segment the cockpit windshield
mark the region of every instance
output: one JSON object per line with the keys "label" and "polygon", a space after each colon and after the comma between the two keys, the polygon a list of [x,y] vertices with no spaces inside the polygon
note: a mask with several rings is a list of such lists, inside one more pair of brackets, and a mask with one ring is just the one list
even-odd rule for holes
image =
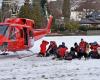
{"label": "cockpit windshield", "polygon": [[5,35],[7,31],[8,27],[7,25],[0,25],[0,35]]}

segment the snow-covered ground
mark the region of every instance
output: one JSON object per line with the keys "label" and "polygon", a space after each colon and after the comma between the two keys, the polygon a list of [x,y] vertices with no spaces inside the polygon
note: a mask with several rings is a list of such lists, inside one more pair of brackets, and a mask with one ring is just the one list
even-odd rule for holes
{"label": "snow-covered ground", "polygon": [[[84,60],[84,58],[80,60],[76,59],[70,61],[64,60],[52,60],[52,57],[36,57],[36,55],[33,55],[33,56],[21,59],[18,59],[17,56],[18,55],[12,54],[11,55],[5,56],[0,57],[0,80],[100,80],[100,60],[94,59]],[[68,48],[72,46],[73,46],[74,42],[79,42],[81,38],[82,38],[88,42],[98,41],[96,42],[100,43],[100,36],[59,36],[57,37],[45,37],[41,39],[40,40],[35,42],[34,47],[32,49],[33,52],[35,53],[39,52],[39,46],[42,40],[46,40],[50,41],[52,40],[56,41],[58,45],[62,43],[60,42],[65,42],[68,47]],[[21,52],[22,53],[26,53],[27,55],[27,52],[23,52],[25,51]],[[20,52],[19,51],[19,56],[20,54]],[[29,52],[28,54],[30,54]]]}

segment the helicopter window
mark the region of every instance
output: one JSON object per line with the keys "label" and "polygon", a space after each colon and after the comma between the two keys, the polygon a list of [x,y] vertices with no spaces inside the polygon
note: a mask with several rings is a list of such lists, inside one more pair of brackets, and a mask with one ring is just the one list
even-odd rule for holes
{"label": "helicopter window", "polygon": [[21,38],[23,38],[23,30],[21,28],[20,33]]}
{"label": "helicopter window", "polygon": [[29,37],[33,37],[33,32],[31,31],[29,31]]}
{"label": "helicopter window", "polygon": [[34,24],[32,24],[32,28],[34,29]]}
{"label": "helicopter window", "polygon": [[6,34],[8,27],[7,25],[0,25],[0,34],[2,35],[6,35]]}
{"label": "helicopter window", "polygon": [[26,20],[24,19],[22,19],[22,23],[25,24],[26,24]]}
{"label": "helicopter window", "polygon": [[25,39],[24,44],[27,45],[28,45],[28,33],[26,32],[28,32],[27,28],[24,27],[23,29],[24,35],[24,41]]}
{"label": "helicopter window", "polygon": [[15,34],[16,30],[15,28],[11,28],[10,35],[10,39],[15,40],[16,38],[16,32]]}

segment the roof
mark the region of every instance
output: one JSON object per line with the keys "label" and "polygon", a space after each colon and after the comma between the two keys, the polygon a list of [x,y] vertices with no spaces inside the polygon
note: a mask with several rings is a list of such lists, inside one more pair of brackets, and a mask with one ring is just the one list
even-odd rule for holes
{"label": "roof", "polygon": [[100,24],[100,12],[94,12],[92,13],[87,15],[86,18],[81,19],[80,23],[83,24]]}
{"label": "roof", "polygon": [[81,24],[100,24],[100,20],[92,19],[87,19],[85,18],[81,20],[80,23]]}

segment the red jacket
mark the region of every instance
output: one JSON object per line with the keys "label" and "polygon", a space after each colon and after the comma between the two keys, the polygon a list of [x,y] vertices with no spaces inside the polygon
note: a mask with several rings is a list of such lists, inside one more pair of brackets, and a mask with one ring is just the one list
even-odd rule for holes
{"label": "red jacket", "polygon": [[75,46],[75,51],[78,52],[79,52],[79,46],[77,46],[79,45]]}
{"label": "red jacket", "polygon": [[44,57],[46,53],[46,46],[50,43],[46,41],[43,41],[41,45],[40,46],[40,52]]}
{"label": "red jacket", "polygon": [[97,47],[98,49],[99,45],[91,45],[90,49],[94,52],[97,52]]}
{"label": "red jacket", "polygon": [[86,51],[86,47],[87,43],[84,41],[83,41],[79,43],[79,47],[84,53]]}
{"label": "red jacket", "polygon": [[62,48],[62,47],[58,49],[58,54],[62,57],[64,57],[66,52],[67,49],[68,51],[68,48],[64,47],[66,48]]}

